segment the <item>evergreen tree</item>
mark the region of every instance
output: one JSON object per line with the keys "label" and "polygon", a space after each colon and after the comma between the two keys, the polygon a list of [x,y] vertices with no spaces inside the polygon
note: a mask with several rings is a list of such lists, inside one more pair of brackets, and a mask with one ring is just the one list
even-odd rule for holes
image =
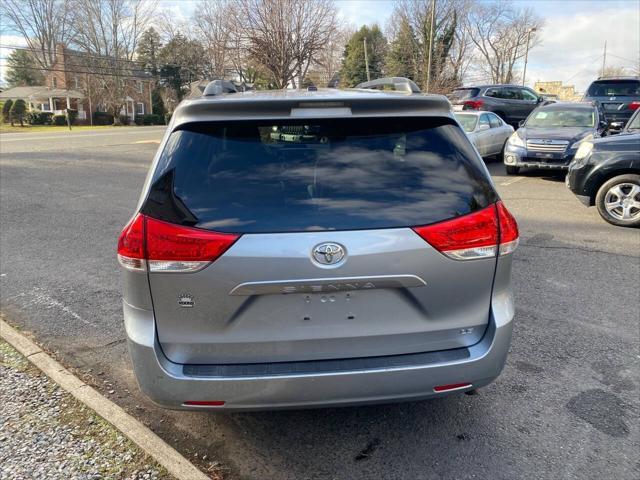
{"label": "evergreen tree", "polygon": [[11,110],[13,103],[13,102],[10,98],[3,103],[2,110],[3,121],[7,123],[7,121],[12,123],[11,114]]}
{"label": "evergreen tree", "polygon": [[379,27],[376,24],[371,27],[364,26],[352,35],[347,44],[345,50],[341,74],[340,84],[344,87],[353,87],[358,84],[367,81],[367,75],[365,63],[364,46],[365,37],[367,41],[367,51],[371,81],[384,75],[384,63],[387,47],[387,41]]}
{"label": "evergreen tree", "polygon": [[43,85],[44,83],[44,78],[41,72],[39,71],[35,60],[29,51],[21,49],[14,49],[7,58],[7,70],[6,77],[9,87]]}
{"label": "evergreen tree", "polygon": [[182,88],[188,86],[191,82],[205,78],[205,51],[203,45],[197,40],[189,39],[178,32],[159,52],[160,72],[161,82],[169,86],[175,90],[179,101],[183,98],[185,92]]}
{"label": "evergreen tree", "polygon": [[161,88],[157,87],[152,90],[152,110],[154,114],[159,115],[163,118],[167,112],[164,103],[161,93],[160,89]]}
{"label": "evergreen tree", "polygon": [[391,76],[397,76],[409,78],[415,81],[418,75],[417,62],[417,54],[419,49],[418,42],[412,27],[406,18],[402,18],[399,27],[395,40],[391,42],[387,58],[386,67],[386,73]]}
{"label": "evergreen tree", "polygon": [[137,56],[136,60],[144,65],[146,71],[155,76],[159,74],[159,56],[162,46],[160,36],[156,30],[152,27],[149,27],[142,35],[138,44],[136,51]]}
{"label": "evergreen tree", "polygon": [[20,121],[20,126],[23,127],[24,114],[25,114],[27,109],[25,101],[22,99],[17,99],[13,104],[10,111],[11,117],[11,123],[13,126],[13,123],[16,119]]}

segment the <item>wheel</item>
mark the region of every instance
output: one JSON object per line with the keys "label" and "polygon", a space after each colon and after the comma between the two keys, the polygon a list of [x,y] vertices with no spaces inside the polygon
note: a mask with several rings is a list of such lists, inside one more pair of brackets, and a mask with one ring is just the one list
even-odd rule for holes
{"label": "wheel", "polygon": [[507,175],[516,175],[519,173],[520,169],[520,167],[514,166],[505,165]]}
{"label": "wheel", "polygon": [[595,202],[598,212],[604,220],[614,225],[629,227],[640,227],[640,175],[634,174],[625,174],[613,178],[604,183],[599,189],[597,193]]}

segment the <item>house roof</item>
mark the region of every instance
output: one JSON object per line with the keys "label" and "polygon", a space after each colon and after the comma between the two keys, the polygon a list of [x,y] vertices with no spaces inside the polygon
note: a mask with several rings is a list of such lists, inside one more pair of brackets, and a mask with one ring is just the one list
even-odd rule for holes
{"label": "house roof", "polygon": [[67,97],[77,99],[84,99],[85,95],[81,92],[74,90],[68,90],[51,88],[44,86],[25,86],[23,87],[16,87],[8,89],[0,93],[0,99],[20,99],[38,100],[52,98]]}

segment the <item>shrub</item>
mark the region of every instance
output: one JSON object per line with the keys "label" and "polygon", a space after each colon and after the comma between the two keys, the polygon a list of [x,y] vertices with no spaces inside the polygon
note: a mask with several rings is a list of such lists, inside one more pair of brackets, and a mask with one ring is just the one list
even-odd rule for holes
{"label": "shrub", "polygon": [[134,123],[139,126],[143,125],[144,124],[144,120],[143,115],[136,115],[134,119]]}
{"label": "shrub", "polygon": [[67,125],[67,122],[66,115],[53,115],[52,120],[53,120],[53,124],[57,126],[62,126]]}
{"label": "shrub", "polygon": [[12,99],[8,99],[3,105],[2,109],[3,121],[12,122],[11,115],[11,110],[13,103]]}
{"label": "shrub", "polygon": [[127,115],[122,115],[122,113],[119,117],[120,124],[125,125],[129,125],[131,120],[129,116]]}
{"label": "shrub", "polygon": [[13,104],[11,108],[10,112],[12,119],[12,124],[14,120],[19,120],[21,126],[23,126],[24,117],[27,110],[26,102],[21,99],[17,99]]}
{"label": "shrub", "polygon": [[35,110],[28,113],[26,117],[28,122],[32,125],[50,125],[52,122],[53,112],[44,112]]}
{"label": "shrub", "polygon": [[112,125],[114,121],[114,116],[106,112],[94,112],[93,117],[93,121],[94,125]]}
{"label": "shrub", "polygon": [[160,125],[162,122],[162,118],[160,115],[156,114],[145,114],[142,118],[143,124],[146,125]]}
{"label": "shrub", "polygon": [[169,112],[165,114],[165,124],[168,125],[171,119],[173,113]]}

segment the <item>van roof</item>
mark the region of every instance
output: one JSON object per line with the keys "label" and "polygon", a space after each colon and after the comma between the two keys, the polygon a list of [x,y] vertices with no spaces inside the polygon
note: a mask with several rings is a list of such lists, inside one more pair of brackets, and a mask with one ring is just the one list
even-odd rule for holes
{"label": "van roof", "polygon": [[316,91],[298,90],[277,90],[230,93],[186,100],[181,103],[172,116],[172,123],[174,127],[180,124],[199,121],[240,120],[275,118],[299,118],[303,117],[316,118],[334,117],[338,118],[394,116],[444,116],[451,117],[450,104],[447,98],[441,95],[421,94],[408,94],[403,92],[366,89],[347,89],[343,90],[320,88]]}

